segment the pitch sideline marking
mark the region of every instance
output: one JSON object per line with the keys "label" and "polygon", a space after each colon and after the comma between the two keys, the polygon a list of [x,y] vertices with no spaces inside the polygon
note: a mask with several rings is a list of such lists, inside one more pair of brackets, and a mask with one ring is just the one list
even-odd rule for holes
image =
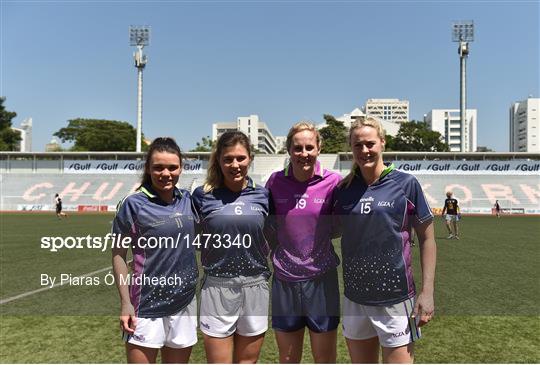
{"label": "pitch sideline marking", "polygon": [[[51,289],[68,284],[66,283],[58,283],[53,285],[23,293],[15,296],[0,300],[0,305],[2,305],[15,300],[19,299]],[[86,277],[90,276],[109,270],[113,269],[112,268],[111,266],[101,269],[88,273],[76,276],[79,277]]]}

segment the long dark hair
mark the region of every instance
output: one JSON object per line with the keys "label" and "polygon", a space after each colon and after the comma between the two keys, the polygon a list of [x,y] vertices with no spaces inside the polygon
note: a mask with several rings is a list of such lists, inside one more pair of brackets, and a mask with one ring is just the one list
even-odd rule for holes
{"label": "long dark hair", "polygon": [[204,192],[209,192],[223,185],[224,177],[220,165],[220,159],[224,149],[227,148],[236,146],[238,144],[242,145],[246,150],[249,156],[251,162],[254,158],[252,149],[249,138],[242,132],[238,131],[230,131],[224,133],[219,137],[210,157],[209,164],[208,164],[206,181],[203,188]]}
{"label": "long dark hair", "polygon": [[155,152],[166,152],[176,154],[179,158],[180,163],[180,167],[182,167],[182,154],[180,149],[176,142],[173,138],[169,137],[157,137],[150,145],[146,157],[143,174],[139,188],[146,184],[147,185],[151,185],[150,166],[152,157]]}

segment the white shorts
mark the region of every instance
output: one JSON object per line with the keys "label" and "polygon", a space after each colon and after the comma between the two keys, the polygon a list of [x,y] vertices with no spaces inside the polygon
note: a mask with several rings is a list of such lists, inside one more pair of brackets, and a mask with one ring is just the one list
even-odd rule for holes
{"label": "white shorts", "polygon": [[378,337],[382,347],[396,347],[403,346],[418,340],[421,336],[420,330],[418,326],[419,319],[411,318],[414,306],[414,299],[408,299],[403,302],[389,306],[367,306],[356,303],[344,296],[343,307],[343,333],[346,338],[353,340],[363,340],[375,337]]}
{"label": "white shorts", "polygon": [[445,217],[446,221],[449,222],[455,222],[459,221],[459,219],[458,215],[456,215],[446,214]]}
{"label": "white shorts", "polygon": [[164,346],[172,348],[183,348],[193,346],[197,341],[197,303],[195,295],[191,303],[175,315],[158,318],[137,318],[137,323],[134,335],[129,335],[124,333],[123,337],[126,342],[143,347],[154,348],[160,348]]}
{"label": "white shorts", "polygon": [[260,275],[251,277],[222,278],[207,276],[201,290],[200,329],[204,334],[214,337],[224,338],[236,333],[242,336],[255,336],[266,332],[268,328],[269,288],[266,276]]}

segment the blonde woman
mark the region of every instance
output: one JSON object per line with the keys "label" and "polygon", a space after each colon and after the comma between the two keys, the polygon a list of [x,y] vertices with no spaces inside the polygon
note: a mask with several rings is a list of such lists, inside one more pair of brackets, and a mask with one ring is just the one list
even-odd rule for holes
{"label": "blonde woman", "polygon": [[201,258],[204,269],[205,277],[201,292],[200,328],[203,333],[207,359],[208,363],[255,363],[258,359],[268,325],[269,287],[267,281],[270,275],[266,257],[269,252],[263,232],[265,221],[269,211],[268,191],[264,187],[256,185],[247,174],[253,158],[250,142],[247,136],[241,132],[226,132],[218,140],[210,158],[206,184],[194,190],[193,199],[201,221],[201,238],[193,244],[201,249]]}
{"label": "blonde woman", "polygon": [[308,327],[311,343],[311,349],[315,363],[336,363],[337,326],[339,325],[339,298],[338,281],[336,268],[340,262],[331,243],[332,229],[331,219],[332,211],[332,195],[340,180],[340,176],[323,168],[317,160],[321,150],[321,137],[313,124],[305,122],[301,122],[294,125],[289,131],[286,142],[287,150],[290,156],[290,163],[284,170],[273,173],[266,184],[270,191],[277,235],[277,242],[272,255],[274,270],[272,289],[272,323],[278,345],[280,363],[300,363],[302,356],[305,328]]}
{"label": "blonde woman", "polygon": [[[384,363],[410,363],[414,361],[413,344],[420,336],[419,327],[430,321],[434,313],[434,301],[433,296],[436,259],[436,246],[434,237],[433,216],[419,184],[414,176],[398,171],[394,167],[383,162],[383,153],[385,144],[384,131],[379,121],[369,116],[356,122],[350,127],[349,140],[354,160],[351,172],[342,182],[336,193],[334,212],[340,219],[342,231],[343,277],[344,281],[343,329],[352,363],[378,363],[380,347]],[[411,258],[411,227],[415,230],[419,241],[422,271],[422,289],[417,297],[412,275]]]}

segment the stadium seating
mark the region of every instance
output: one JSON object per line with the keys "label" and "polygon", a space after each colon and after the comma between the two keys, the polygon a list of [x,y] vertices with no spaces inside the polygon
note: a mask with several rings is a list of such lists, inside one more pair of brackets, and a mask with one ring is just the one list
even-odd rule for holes
{"label": "stadium seating", "polygon": [[[81,171],[77,173],[64,173],[60,159],[46,159],[13,159],[8,162],[3,158],[0,165],[1,198],[0,210],[54,210],[54,193],[60,194],[66,210],[112,210],[120,200],[138,186],[141,174],[136,172],[126,173],[90,173]],[[424,190],[427,200],[435,211],[443,205],[446,191],[452,190],[464,213],[490,213],[496,198],[506,212],[540,214],[540,174],[534,171],[525,173],[501,171],[473,171],[456,174],[449,172],[431,172],[426,170],[419,172],[410,172],[416,175]],[[264,184],[272,172],[283,168],[288,160],[288,155],[257,155],[250,169],[250,175],[257,184]],[[206,160],[201,170],[183,172],[178,185],[182,188],[192,191],[198,186],[203,184],[206,174]],[[350,161],[339,155],[321,155],[319,158],[324,167],[337,172],[344,176],[349,172]],[[439,160],[442,165],[446,162]]]}

